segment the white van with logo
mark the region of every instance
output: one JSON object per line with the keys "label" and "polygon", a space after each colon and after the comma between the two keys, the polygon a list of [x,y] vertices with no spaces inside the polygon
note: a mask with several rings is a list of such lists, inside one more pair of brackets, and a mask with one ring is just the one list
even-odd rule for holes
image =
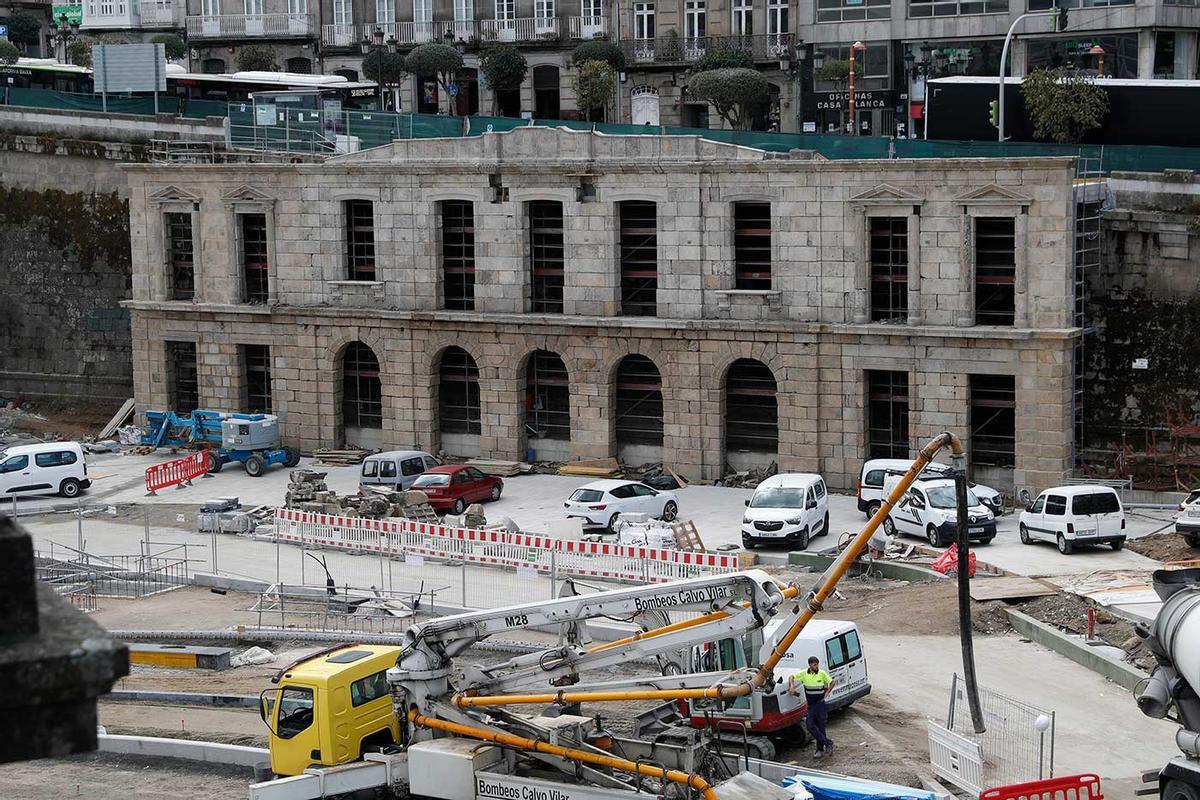
{"label": "white van with logo", "polygon": [[[923,538],[936,547],[944,547],[957,538],[957,502],[955,481],[950,478],[935,478],[915,480],[904,496],[891,510],[883,523],[884,532],[891,536],[901,534]],[[995,538],[997,531],[995,519],[991,511],[981,503],[972,489],[967,488],[967,532],[969,540],[986,544]],[[889,494],[901,480],[901,475],[889,475],[885,482],[884,493]]]}
{"label": "white van with logo", "polygon": [[67,498],[74,498],[91,485],[82,449],[78,442],[55,442],[12,446],[0,452],[0,497],[55,493]]}
{"label": "white van with logo", "polygon": [[742,523],[742,542],[745,549],[753,549],[758,543],[786,543],[802,550],[807,548],[811,537],[827,534],[829,526],[828,493],[821,475],[806,473],[784,473],[769,477],[757,486],[751,498],[745,502],[746,506]]}
{"label": "white van with logo", "polygon": [[[912,460],[896,459],[870,459],[863,464],[857,489],[857,507],[869,518],[878,510],[885,495],[884,484],[889,475],[903,475],[912,466]],[[1004,501],[1003,494],[993,488],[969,481],[968,485],[979,501],[991,511],[993,516],[998,518],[1004,514]],[[922,472],[922,476],[935,477],[944,477],[951,467],[939,462],[931,462]]]}
{"label": "white van with logo", "polygon": [[1106,544],[1119,551],[1125,543],[1125,514],[1118,495],[1112,488],[1104,486],[1075,485],[1055,487],[1045,490],[1019,516],[1019,532],[1022,543],[1031,544],[1037,541],[1048,541],[1056,544],[1061,553],[1069,554],[1080,544]]}
{"label": "white van with logo", "polygon": [[429,469],[441,465],[440,461],[430,454],[420,451],[387,451],[368,456],[363,460],[360,471],[360,487],[379,487],[394,491],[401,491],[409,489],[419,476]]}

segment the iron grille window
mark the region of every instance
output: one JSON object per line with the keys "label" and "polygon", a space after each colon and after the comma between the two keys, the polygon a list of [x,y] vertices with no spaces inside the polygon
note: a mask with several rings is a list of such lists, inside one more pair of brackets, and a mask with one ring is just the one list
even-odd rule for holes
{"label": "iron grille window", "polygon": [[272,408],[271,358],[269,345],[241,345],[241,359],[243,371],[243,389],[242,408],[249,413],[270,413]]}
{"label": "iron grille window", "polygon": [[348,281],[374,281],[376,277],[373,202],[365,200],[346,200],[345,205],[346,234]]}
{"label": "iron grille window", "polygon": [[776,452],[778,447],[778,428],[776,382],[770,369],[760,362],[749,359],[739,359],[730,366],[726,381],[726,446],[728,450],[744,450],[756,452]]}
{"label": "iron grille window", "polygon": [[910,18],[960,16],[991,13],[1006,13],[1009,8],[1009,0],[909,0],[908,14]]}
{"label": "iron grille window", "polygon": [[618,204],[620,223],[621,307],[623,314],[633,316],[655,316],[657,312],[657,224],[655,203],[642,201],[626,201]]}
{"label": "iron grille window", "polygon": [[561,203],[556,201],[531,201],[528,210],[531,235],[532,311],[536,313],[563,313],[564,263],[563,212]]}
{"label": "iron grille window", "polygon": [[172,212],[165,215],[165,222],[167,233],[167,245],[170,268],[170,297],[174,300],[192,300],[194,296],[194,248],[191,213],[176,213]]}
{"label": "iron grille window", "polygon": [[535,351],[530,357],[528,366],[526,424],[529,437],[565,440],[570,440],[570,397],[568,373],[563,362],[557,354],[546,351]]}
{"label": "iron grille window", "polygon": [[195,342],[166,341],[166,347],[168,390],[172,410],[181,413],[191,412],[198,407],[198,391],[197,348]]}
{"label": "iron grille window", "polygon": [[867,458],[908,458],[910,453],[909,438],[909,377],[907,372],[870,370],[866,372],[867,396]]}
{"label": "iron grille window", "polygon": [[907,219],[903,217],[870,219],[871,310],[871,321],[904,321],[907,315],[908,303],[908,242]]}
{"label": "iron grille window", "polygon": [[342,361],[342,402],[343,424],[349,427],[382,428],[382,394],[379,362],[372,350],[360,342],[354,342],[347,347]]}
{"label": "iron grille window", "polygon": [[988,325],[1014,325],[1015,316],[1015,219],[1011,217],[994,218],[980,217],[975,219],[975,293],[976,323]]}
{"label": "iron grille window", "polygon": [[766,290],[771,289],[771,215],[769,203],[751,202],[736,202],[734,206],[734,229],[735,289]]}
{"label": "iron grille window", "polygon": [[615,437],[618,444],[636,444],[661,446],[663,442],[663,400],[661,375],[653,361],[643,355],[629,355],[620,362],[616,377],[616,406]]}
{"label": "iron grille window", "polygon": [[475,236],[473,214],[473,204],[469,201],[443,201],[442,206],[443,285],[445,308],[453,310],[475,310]]}
{"label": "iron grille window", "polygon": [[442,355],[439,370],[439,413],[440,429],[443,434],[481,434],[481,415],[479,381],[479,371],[475,361],[464,349],[450,346]]}
{"label": "iron grille window", "polygon": [[817,0],[817,22],[842,22],[872,20],[890,20],[891,5],[889,0]]}
{"label": "iron grille window", "polygon": [[249,303],[265,303],[269,301],[267,224],[265,214],[253,213],[239,215],[243,273],[243,301]]}
{"label": "iron grille window", "polygon": [[1015,380],[1013,376],[993,375],[970,375],[970,450],[974,464],[1003,467],[1012,467],[1015,462]]}

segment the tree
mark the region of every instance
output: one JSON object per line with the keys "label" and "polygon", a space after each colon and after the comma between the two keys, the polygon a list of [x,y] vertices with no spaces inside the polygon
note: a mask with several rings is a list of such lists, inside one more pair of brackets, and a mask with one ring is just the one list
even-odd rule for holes
{"label": "tree", "polygon": [[695,61],[689,71],[692,74],[719,69],[730,69],[737,68],[754,69],[754,61],[751,53],[743,49],[735,49],[724,47],[706,48],[704,53]]}
{"label": "tree", "polygon": [[37,45],[41,43],[42,19],[32,14],[26,13],[13,15],[9,20],[9,40],[26,51],[29,45]]}
{"label": "tree", "polygon": [[1092,130],[1099,128],[1110,110],[1107,92],[1095,84],[1094,79],[1077,72],[1070,72],[1060,69],[1036,69],[1024,79],[1022,92],[1036,138],[1052,140],[1059,143],[1078,143]]}
{"label": "tree", "polygon": [[490,48],[484,52],[480,59],[480,71],[493,93],[493,113],[498,113],[499,102],[497,96],[499,92],[518,90],[525,80],[528,67],[526,60],[522,53],[513,45],[498,45]]}
{"label": "tree", "polygon": [[0,40],[0,64],[15,64],[18,60],[20,56],[20,50],[13,44],[6,40]]}
{"label": "tree", "polygon": [[405,59],[401,54],[389,52],[383,48],[372,52],[365,56],[362,63],[362,70],[364,77],[375,82],[385,91],[401,84],[406,76]]}
{"label": "tree", "polygon": [[748,129],[753,105],[769,101],[769,86],[765,77],[758,70],[742,68],[727,68],[697,72],[690,77],[687,84],[687,90],[690,97],[706,101],[716,108],[719,115],[734,129]]}
{"label": "tree", "polygon": [[577,107],[590,117],[592,110],[605,108],[614,93],[616,86],[614,69],[608,62],[599,60],[587,60],[578,65],[573,78]]}
{"label": "tree", "polygon": [[278,71],[276,60],[276,54],[274,48],[269,45],[250,45],[242,48],[237,52],[236,63],[238,71]]}
{"label": "tree", "polygon": [[[427,43],[414,48],[404,60],[405,70],[419,76],[434,76],[448,96],[450,95],[450,84],[454,82],[456,74],[463,67],[463,58],[455,47],[441,43]],[[455,102],[450,102],[451,114],[455,111]]]}
{"label": "tree", "polygon": [[573,64],[578,67],[582,67],[586,62],[593,61],[605,62],[615,71],[621,71],[625,66],[625,56],[623,50],[615,43],[605,40],[594,40],[581,43],[574,49],[572,57]]}
{"label": "tree", "polygon": [[838,59],[833,59],[825,62],[817,72],[817,79],[824,82],[831,82],[839,85],[848,80],[850,68],[850,64],[848,60]]}
{"label": "tree", "polygon": [[92,48],[96,42],[90,39],[78,39],[71,42],[67,47],[67,58],[70,63],[80,67],[89,68],[92,66]]}
{"label": "tree", "polygon": [[166,59],[169,61],[179,61],[185,58],[187,54],[187,49],[186,44],[182,38],[175,34],[161,34],[152,38],[150,42],[164,45]]}

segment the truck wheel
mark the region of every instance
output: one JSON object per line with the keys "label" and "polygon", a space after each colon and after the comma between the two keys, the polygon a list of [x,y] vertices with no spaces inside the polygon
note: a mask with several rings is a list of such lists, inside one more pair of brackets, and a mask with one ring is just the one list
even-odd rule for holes
{"label": "truck wheel", "polygon": [[809,544],[810,538],[809,528],[806,527],[801,533],[798,542],[797,542],[799,550],[806,550]]}
{"label": "truck wheel", "polygon": [[1109,543],[1113,551],[1119,551],[1123,548],[1125,540],[1123,539],[1118,539]]}
{"label": "truck wheel", "polygon": [[1019,534],[1021,543],[1027,545],[1032,543],[1031,537],[1029,535],[1026,525],[1022,524],[1019,527]]}
{"label": "truck wheel", "polygon": [[752,539],[745,537],[743,537],[742,541],[744,549],[749,550],[754,550],[757,546],[756,542]]}
{"label": "truck wheel", "polygon": [[220,456],[213,452],[210,452],[208,458],[208,473],[213,474],[219,473],[224,465],[224,461]]}
{"label": "truck wheel", "polygon": [[62,497],[69,498],[76,498],[80,493],[81,489],[81,485],[79,481],[73,478],[69,478],[62,481],[59,489],[59,493]]}
{"label": "truck wheel", "polygon": [[1177,779],[1171,779],[1166,784],[1161,793],[1162,800],[1200,800],[1200,791],[1194,786]]}
{"label": "truck wheel", "polygon": [[868,505],[866,513],[868,519],[872,518],[878,511],[882,504],[876,501],[871,501]]}
{"label": "truck wheel", "polygon": [[928,526],[927,533],[927,538],[930,544],[935,547],[941,547],[943,544],[941,537],[936,527],[931,524]]}
{"label": "truck wheel", "polygon": [[291,448],[284,448],[285,455],[284,466],[288,468],[294,467],[300,462],[301,456],[298,450]]}
{"label": "truck wheel", "polygon": [[882,527],[886,535],[893,537],[896,535],[896,530],[894,522],[889,515],[883,519]]}
{"label": "truck wheel", "polygon": [[247,458],[244,464],[246,473],[251,477],[257,478],[262,476],[266,470],[266,465],[263,459],[259,455],[255,454]]}
{"label": "truck wheel", "polygon": [[1184,537],[1187,544],[1192,547],[1200,547],[1200,535],[1193,534],[1189,534]]}
{"label": "truck wheel", "polygon": [[1065,539],[1064,535],[1060,533],[1057,536],[1057,545],[1059,552],[1065,555],[1068,555],[1072,553],[1074,548],[1073,543]]}

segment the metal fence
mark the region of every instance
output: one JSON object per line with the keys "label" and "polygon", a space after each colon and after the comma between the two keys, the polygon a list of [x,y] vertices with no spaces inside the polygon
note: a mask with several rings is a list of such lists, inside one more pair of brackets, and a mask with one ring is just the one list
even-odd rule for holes
{"label": "metal fence", "polygon": [[445,595],[450,587],[426,585],[422,583],[411,589],[388,590],[378,589],[362,590],[350,586],[326,587],[274,585],[259,594],[256,601],[248,610],[255,613],[259,629],[274,626],[288,629],[381,634],[400,634],[412,624],[416,613],[436,613],[438,593]]}
{"label": "metal fence", "polygon": [[986,731],[980,735],[974,732],[964,680],[955,673],[952,683],[945,726],[933,720],[929,720],[929,744],[931,764],[936,774],[977,795],[985,788],[1053,777],[1055,714],[985,687],[979,687],[980,702]]}
{"label": "metal fence", "polygon": [[39,551],[35,555],[37,574],[39,579],[55,587],[58,592],[68,597],[92,597],[91,601],[80,599],[71,602],[91,603],[94,609],[94,597],[139,598],[178,588],[189,584],[189,569],[186,557],[171,555],[126,554],[106,555],[81,552],[64,545],[51,543],[51,550],[47,553]]}

